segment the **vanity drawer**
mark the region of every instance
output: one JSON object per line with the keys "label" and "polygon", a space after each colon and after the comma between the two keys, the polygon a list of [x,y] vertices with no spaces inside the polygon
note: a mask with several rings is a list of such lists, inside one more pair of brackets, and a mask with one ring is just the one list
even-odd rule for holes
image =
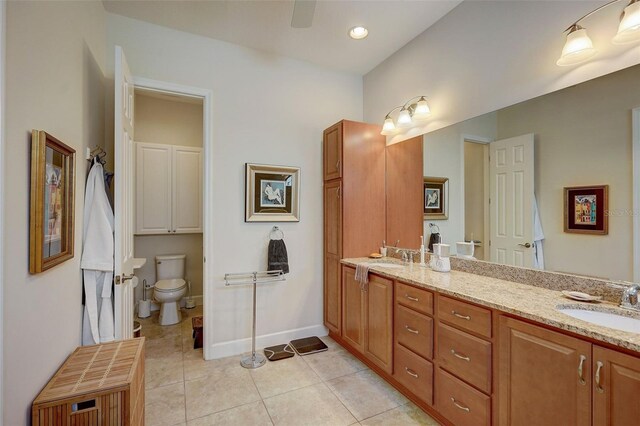
{"label": "vanity drawer", "polygon": [[439,365],[443,368],[488,394],[491,394],[491,364],[492,360],[491,355],[492,350],[491,343],[449,326],[439,323],[437,328],[438,338],[438,345],[437,356],[439,361]]}
{"label": "vanity drawer", "polygon": [[433,404],[433,364],[401,346],[396,344],[394,356],[394,377],[403,385],[423,401],[431,405]]}
{"label": "vanity drawer", "polygon": [[396,288],[395,297],[396,303],[409,307],[412,309],[422,313],[432,315],[433,313],[433,293],[426,290],[420,289],[400,282],[396,282]]}
{"label": "vanity drawer", "polygon": [[490,425],[491,419],[491,401],[490,397],[471,387],[438,367],[436,374],[436,408],[441,414],[457,426],[473,426]]}
{"label": "vanity drawer", "polygon": [[489,338],[491,337],[491,311],[487,309],[482,308],[457,300],[444,297],[439,297],[438,302],[438,316],[440,320],[447,322],[461,328]]}
{"label": "vanity drawer", "polygon": [[429,317],[416,312],[402,305],[396,304],[395,318],[394,322],[395,326],[395,334],[397,342],[405,347],[410,349],[421,356],[430,359],[433,357],[433,319]]}

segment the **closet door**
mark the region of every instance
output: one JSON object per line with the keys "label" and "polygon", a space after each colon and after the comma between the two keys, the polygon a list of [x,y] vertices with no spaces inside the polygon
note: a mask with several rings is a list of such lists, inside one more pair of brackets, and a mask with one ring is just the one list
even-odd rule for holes
{"label": "closet door", "polygon": [[202,232],[203,207],[202,202],[203,198],[202,159],[202,148],[195,148],[179,146],[173,146],[172,167],[173,172],[172,199],[172,233],[198,233]]}
{"label": "closet door", "polygon": [[136,143],[136,234],[160,234],[172,232],[171,215],[171,194],[172,190],[171,179],[171,153],[172,147],[168,145],[145,143]]}

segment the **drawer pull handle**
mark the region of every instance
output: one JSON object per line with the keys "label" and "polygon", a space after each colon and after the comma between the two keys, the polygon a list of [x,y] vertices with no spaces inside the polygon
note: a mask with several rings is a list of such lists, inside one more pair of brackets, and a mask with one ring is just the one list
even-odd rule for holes
{"label": "drawer pull handle", "polygon": [[419,334],[419,331],[412,328],[407,325],[405,325],[405,329],[409,332],[415,334]]}
{"label": "drawer pull handle", "polygon": [[456,357],[460,359],[464,360],[468,362],[470,361],[470,359],[469,357],[458,353],[453,349],[451,349],[451,353]]}
{"label": "drawer pull handle", "polygon": [[601,375],[600,374],[602,366],[603,368],[603,364],[601,361],[597,361],[597,367],[595,375],[596,390],[600,393],[604,393],[604,389],[601,386],[601,382],[600,384],[601,379]]}
{"label": "drawer pull handle", "polygon": [[420,301],[419,300],[418,298],[410,296],[411,295],[405,294],[405,297],[410,300],[416,302]]}
{"label": "drawer pull handle", "polygon": [[455,316],[459,318],[467,320],[471,320],[471,317],[467,315],[464,315],[460,314],[454,310],[452,310],[451,313]]}
{"label": "drawer pull handle", "polygon": [[470,412],[470,408],[460,404],[454,399],[456,398],[451,397],[451,400],[454,405],[461,410],[468,412]]}
{"label": "drawer pull handle", "polygon": [[583,373],[583,369],[584,363],[586,359],[586,356],[582,355],[580,355],[580,360],[578,368],[579,382],[581,385],[585,385],[586,383],[584,379]]}
{"label": "drawer pull handle", "polygon": [[405,369],[406,373],[415,378],[419,378],[419,375],[412,370],[407,367],[405,367]]}

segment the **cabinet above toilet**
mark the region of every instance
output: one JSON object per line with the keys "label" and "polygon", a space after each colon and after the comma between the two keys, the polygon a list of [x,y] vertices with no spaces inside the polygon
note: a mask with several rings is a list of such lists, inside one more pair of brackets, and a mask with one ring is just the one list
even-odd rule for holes
{"label": "cabinet above toilet", "polygon": [[135,235],[194,233],[202,233],[202,199],[203,185],[202,148],[141,142],[135,142],[136,152],[135,170],[136,182],[135,188],[136,224]]}

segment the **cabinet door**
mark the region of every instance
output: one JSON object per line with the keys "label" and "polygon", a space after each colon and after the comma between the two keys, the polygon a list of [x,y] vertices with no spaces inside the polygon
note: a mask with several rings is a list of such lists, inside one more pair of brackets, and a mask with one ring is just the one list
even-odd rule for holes
{"label": "cabinet door", "polygon": [[364,326],[364,295],[359,282],[355,280],[355,269],[350,267],[343,266],[342,273],[342,338],[346,341],[355,349],[364,354],[364,337],[365,333]]}
{"label": "cabinet door", "polygon": [[365,291],[366,307],[366,334],[365,355],[391,375],[393,363],[392,357],[393,351],[393,281],[374,275],[370,274],[368,284],[364,287]]}
{"label": "cabinet door", "polygon": [[203,196],[202,161],[201,148],[197,148],[177,146],[172,146],[172,152],[172,231],[175,233],[198,233],[202,232],[202,225],[203,209],[202,200]]}
{"label": "cabinet door", "polygon": [[501,315],[499,325],[499,367],[498,388],[499,424],[516,426],[521,425],[591,425],[591,343],[510,318]]}
{"label": "cabinet door", "polygon": [[620,353],[612,350],[594,346],[593,351],[593,370],[594,374],[593,389],[593,425],[631,425],[640,423],[640,358]]}
{"label": "cabinet door", "polygon": [[342,122],[340,122],[325,130],[323,134],[323,172],[324,180],[326,181],[342,177],[342,133],[343,129]]}
{"label": "cabinet door", "polygon": [[342,220],[341,185],[341,181],[335,181],[324,186],[324,324],[331,331],[339,334],[341,329],[341,288],[340,284],[341,272],[341,264],[340,266],[341,252]]}
{"label": "cabinet door", "polygon": [[163,234],[172,232],[171,215],[171,194],[172,190],[171,179],[171,145],[136,143],[136,234]]}

